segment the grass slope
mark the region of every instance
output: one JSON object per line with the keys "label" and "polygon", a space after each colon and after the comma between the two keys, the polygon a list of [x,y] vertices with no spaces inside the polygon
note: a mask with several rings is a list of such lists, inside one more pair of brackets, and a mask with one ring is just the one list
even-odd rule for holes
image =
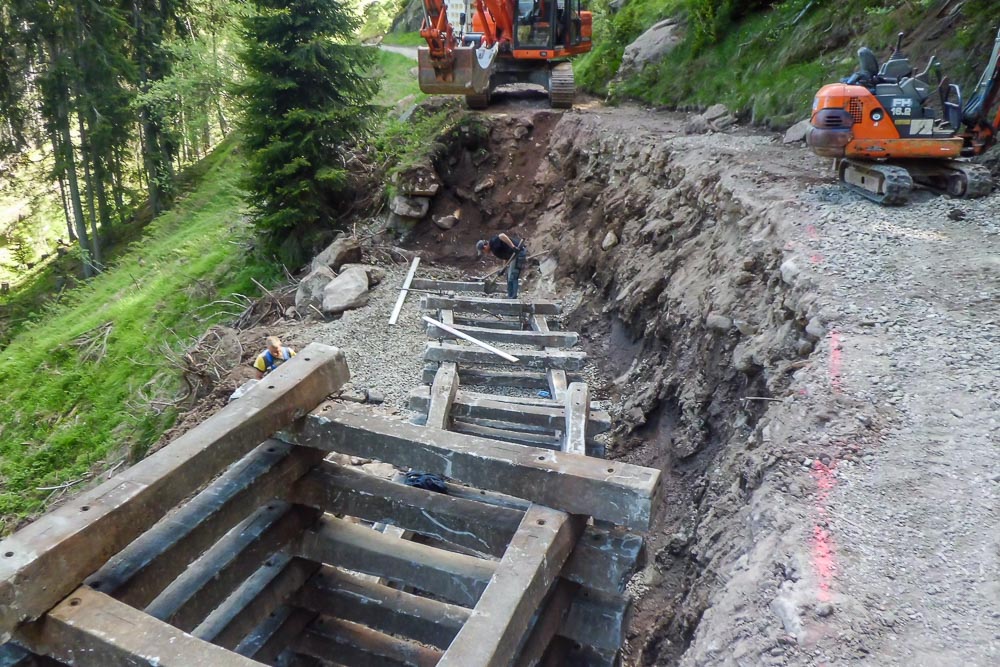
{"label": "grass slope", "polygon": [[[35,487],[57,485],[95,470],[103,470],[110,462],[128,454],[139,455],[177,418],[174,409],[148,400],[173,396],[179,385],[179,375],[161,352],[165,344],[179,350],[208,327],[207,321],[220,314],[221,306],[205,306],[222,294],[253,293],[251,275],[264,282],[276,278],[276,269],[254,265],[244,249],[251,233],[243,218],[242,193],[237,186],[243,163],[230,141],[207,158],[205,179],[172,209],[151,223],[140,241],[134,243],[108,271],[68,294],[58,306],[49,307],[21,330],[0,355],[0,382],[5,396],[0,408],[0,534],[10,531],[18,519],[41,509],[48,493]],[[106,341],[106,354],[98,355]]]}
{"label": "grass slope", "polygon": [[[578,81],[590,91],[610,95],[612,99],[630,98],[673,107],[689,105],[706,106],[719,102],[748,115],[752,121],[782,127],[807,116],[816,89],[856,71],[856,49],[867,44],[883,59],[900,31],[908,33],[906,51],[920,70],[934,53],[944,65],[943,73],[968,90],[986,61],[997,27],[982,19],[993,14],[989,0],[970,0],[952,8],[937,0],[844,0],[834,3],[805,0],[740,3],[711,0],[629,0],[620,11],[611,12],[605,0],[598,0],[596,7],[595,49],[577,61]],[[658,21],[676,16],[687,24],[686,40],[662,61],[623,81],[613,81],[626,45]]]}
{"label": "grass slope", "polygon": [[403,98],[412,95],[415,102],[423,99],[427,96],[420,91],[418,79],[411,71],[417,67],[417,61],[404,55],[383,50],[379,50],[376,75],[381,81],[379,93],[373,101],[377,105],[388,107],[393,107]]}

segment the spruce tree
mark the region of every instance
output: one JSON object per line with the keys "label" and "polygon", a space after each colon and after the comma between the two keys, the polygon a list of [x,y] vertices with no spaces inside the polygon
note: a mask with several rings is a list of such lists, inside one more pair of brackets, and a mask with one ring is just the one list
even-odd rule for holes
{"label": "spruce tree", "polygon": [[351,8],[340,0],[255,0],[257,12],[245,20],[247,47],[243,55],[247,78],[242,90],[246,104],[243,125],[244,145],[248,155],[247,195],[267,251],[279,251],[282,260],[296,264],[304,260],[302,243],[337,226],[338,214],[347,208],[354,196],[350,189],[342,150],[361,139],[375,109],[369,101],[377,91],[377,82],[368,75],[374,63],[373,50],[350,42],[361,24]]}

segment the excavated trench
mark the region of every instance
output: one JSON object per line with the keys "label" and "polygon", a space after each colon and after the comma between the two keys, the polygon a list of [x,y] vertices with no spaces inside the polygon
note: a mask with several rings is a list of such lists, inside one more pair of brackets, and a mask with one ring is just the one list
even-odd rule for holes
{"label": "excavated trench", "polygon": [[410,244],[442,261],[469,266],[469,247],[487,232],[510,229],[526,238],[539,264],[531,285],[541,292],[556,293],[573,305],[567,326],[582,333],[590,356],[612,382],[595,390],[610,401],[617,426],[609,445],[608,457],[661,469],[666,480],[663,502],[649,539],[647,565],[630,584],[637,601],[625,651],[626,665],[699,664],[696,632],[713,595],[726,585],[727,575],[754,538],[748,520],[750,495],[774,461],[762,445],[768,438],[767,411],[811,353],[816,339],[807,332],[809,303],[799,303],[781,277],[781,244],[774,228],[785,203],[778,194],[771,201],[752,186],[782,177],[740,160],[750,142],[768,143],[763,137],[731,136],[732,152],[716,137],[716,155],[704,157],[705,138],[683,136],[676,120],[615,110],[615,114],[527,111],[478,117],[449,134],[434,165],[446,186],[432,204],[432,216],[460,212],[460,223],[450,230],[417,233]]}

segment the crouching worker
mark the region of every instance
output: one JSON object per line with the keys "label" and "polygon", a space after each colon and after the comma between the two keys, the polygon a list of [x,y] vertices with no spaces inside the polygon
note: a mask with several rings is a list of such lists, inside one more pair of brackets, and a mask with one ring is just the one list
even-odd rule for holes
{"label": "crouching worker", "polygon": [[507,262],[507,296],[511,299],[517,298],[519,286],[519,277],[527,258],[527,250],[525,241],[514,236],[513,238],[504,233],[500,233],[487,240],[479,240],[476,245],[478,258],[484,254],[492,255],[503,261]]}
{"label": "crouching worker", "polygon": [[266,349],[256,357],[253,366],[257,371],[257,375],[258,379],[263,378],[265,374],[269,373],[286,361],[295,356],[295,351],[289,347],[282,346],[280,339],[275,336],[270,336],[266,338]]}

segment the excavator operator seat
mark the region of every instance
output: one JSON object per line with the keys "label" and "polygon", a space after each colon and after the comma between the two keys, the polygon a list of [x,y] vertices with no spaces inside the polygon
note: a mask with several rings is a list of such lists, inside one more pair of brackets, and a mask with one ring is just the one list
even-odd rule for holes
{"label": "excavator operator seat", "polygon": [[879,73],[879,67],[877,59],[874,53],[867,47],[861,47],[858,52],[859,64],[859,73],[863,78],[872,79]]}
{"label": "excavator operator seat", "polygon": [[911,76],[913,72],[913,69],[908,58],[900,54],[894,53],[892,57],[883,64],[877,74],[884,80],[899,81],[904,78]]}

